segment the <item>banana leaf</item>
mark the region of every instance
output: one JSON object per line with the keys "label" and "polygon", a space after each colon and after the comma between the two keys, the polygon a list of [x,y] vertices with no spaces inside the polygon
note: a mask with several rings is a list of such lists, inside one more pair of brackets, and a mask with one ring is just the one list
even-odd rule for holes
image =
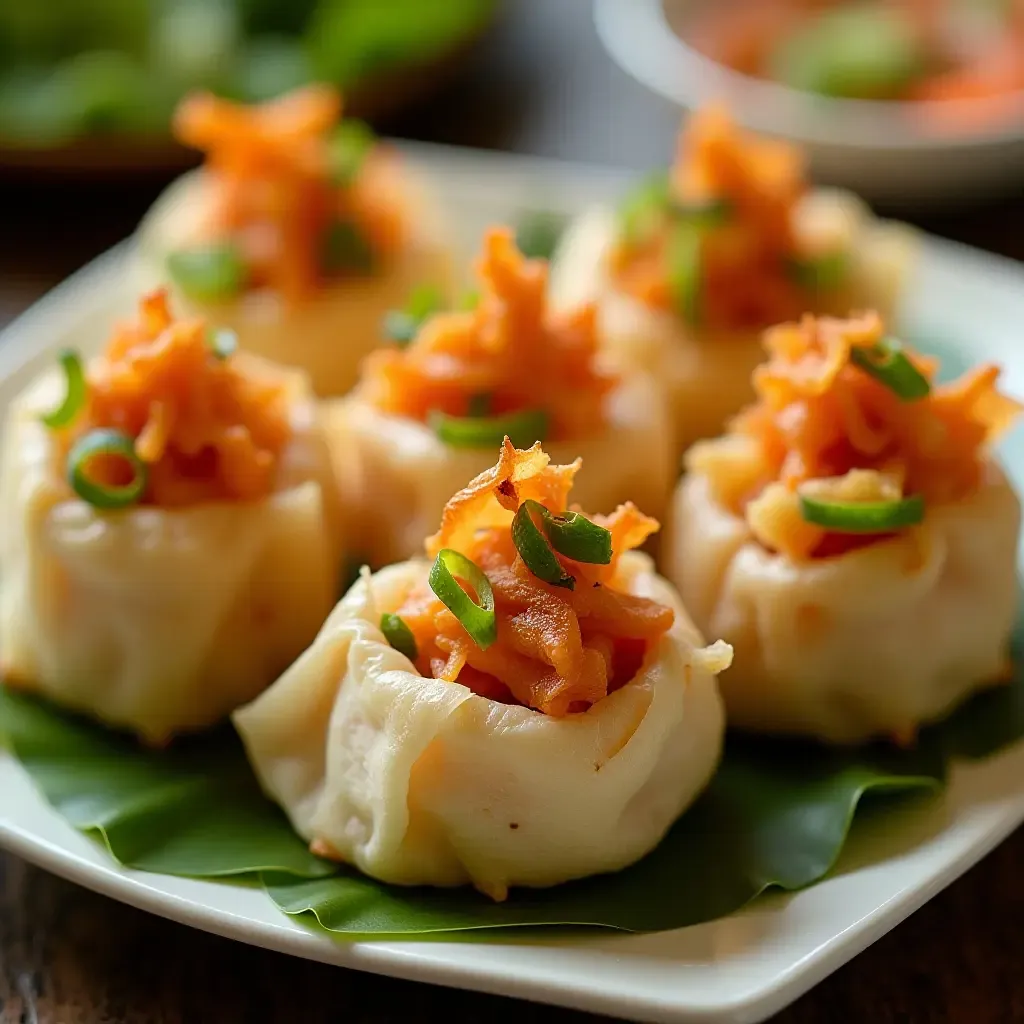
{"label": "banana leaf", "polygon": [[[539,891],[515,891],[507,902],[498,905],[469,889],[441,890],[388,886],[311,856],[276,807],[262,796],[236,737],[228,728],[165,751],[145,750],[127,738],[0,686],[0,732],[45,797],[73,826],[97,837],[117,860],[130,867],[176,875],[260,881],[284,913],[308,916],[339,936],[443,935],[459,931],[561,925],[644,931],[682,927],[730,914],[769,888],[796,890],[822,879],[836,863],[864,795],[936,794],[942,787],[952,759],[986,757],[1024,736],[1024,671],[1018,669],[1012,684],[977,696],[941,725],[924,731],[913,751],[880,746],[840,752],[815,744],[730,735],[720,770],[705,793],[649,856],[622,872]],[[1024,626],[1018,624],[1015,645],[1018,666],[1024,647]]]}

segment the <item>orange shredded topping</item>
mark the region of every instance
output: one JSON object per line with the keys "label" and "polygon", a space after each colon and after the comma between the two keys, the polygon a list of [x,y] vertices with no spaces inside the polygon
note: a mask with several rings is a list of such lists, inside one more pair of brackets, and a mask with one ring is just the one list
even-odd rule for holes
{"label": "orange shredded topping", "polygon": [[[740,130],[724,108],[710,107],[694,114],[680,137],[676,161],[670,172],[670,193],[676,201],[689,205],[723,200],[730,210],[721,223],[702,229],[700,272],[700,311],[702,323],[721,328],[759,327],[798,316],[808,305],[807,295],[791,277],[789,260],[796,255],[792,225],[794,207],[808,189],[801,151],[785,143],[764,139]],[[611,271],[620,288],[649,306],[665,309],[676,308],[667,263],[673,223],[666,215],[659,228],[636,240],[621,239],[611,254]]]}
{"label": "orange shredded topping", "polygon": [[[1011,425],[1024,407],[996,390],[1001,370],[991,363],[977,367],[953,383],[932,386],[929,396],[915,401],[902,401],[889,387],[851,362],[851,351],[876,345],[886,336],[880,316],[868,313],[846,320],[810,317],[770,329],[764,337],[769,360],[754,372],[754,386],[759,399],[732,422],[731,437],[748,439],[757,472],[742,468],[748,487],[743,503],[752,526],[769,545],[794,557],[831,554],[878,539],[828,536],[824,531],[801,520],[796,495],[797,488],[830,488],[833,500],[889,500],[920,494],[928,505],[954,502],[972,493],[981,483],[986,449]],[[904,353],[928,381],[934,380],[939,363],[904,349]]]}
{"label": "orange shredded topping", "polygon": [[535,577],[519,556],[511,537],[511,521],[520,504],[528,498],[540,502],[556,514],[565,513],[568,494],[580,463],[553,467],[538,443],[526,451],[517,450],[506,438],[497,465],[476,478],[447,504],[438,533],[426,541],[426,552],[433,558],[443,548],[454,548],[473,560],[486,573],[494,592],[497,620],[497,642],[482,651],[458,621],[425,584],[413,590],[398,611],[413,633],[418,645],[417,667],[424,675],[465,684],[477,693],[502,702],[522,704],[555,717],[582,710],[632,679],[641,666],[649,645],[672,627],[674,610],[644,597],[635,596],[618,589],[618,564],[622,553],[642,544],[659,526],[628,503],[609,515],[592,518],[612,533],[613,558],[610,565],[588,565],[559,557],[566,571],[577,579],[573,591],[552,586]]}
{"label": "orange shredded topping", "polygon": [[[66,445],[95,428],[114,428],[135,439],[135,452],[148,467],[148,486],[142,501],[162,508],[222,500],[255,500],[271,491],[279,454],[291,435],[284,381],[244,354],[220,359],[210,349],[206,324],[201,319],[173,320],[165,292],[160,289],[141,299],[138,321],[117,326],[105,352],[87,368],[87,398],[84,409],[61,438]],[[88,472],[98,483],[123,484],[124,461],[102,458],[92,460]]]}
{"label": "orange shredded topping", "polygon": [[550,415],[550,437],[559,439],[589,435],[603,424],[605,400],[616,379],[598,368],[594,306],[587,306],[566,315],[555,315],[546,308],[548,269],[546,261],[526,259],[517,249],[511,229],[496,226],[486,233],[477,269],[480,286],[479,304],[471,311],[442,313],[427,320],[412,343],[403,349],[383,348],[371,354],[365,365],[362,389],[368,400],[385,412],[423,421],[435,410],[456,416],[468,416],[477,397],[487,396],[490,416],[540,408]]}
{"label": "orange shredded topping", "polygon": [[173,128],[178,141],[206,153],[205,170],[215,188],[212,219],[206,228],[210,241],[232,240],[240,247],[250,286],[275,288],[288,301],[300,301],[328,279],[322,256],[328,233],[335,223],[351,225],[367,240],[375,256],[387,258],[400,247],[405,229],[394,156],[378,143],[368,156],[352,182],[339,183],[331,178],[329,136],[341,116],[340,94],[325,85],[310,85],[264,104],[246,107],[201,91],[186,97],[176,111]]}

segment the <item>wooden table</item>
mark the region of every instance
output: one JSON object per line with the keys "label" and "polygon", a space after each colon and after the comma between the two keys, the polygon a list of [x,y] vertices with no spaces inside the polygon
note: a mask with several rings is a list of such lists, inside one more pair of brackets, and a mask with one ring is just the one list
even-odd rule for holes
{"label": "wooden table", "polygon": [[[351,1024],[469,1020],[571,1022],[599,1021],[597,1017],[365,975],[275,955],[185,929],[94,895],[5,855],[0,855],[0,1024],[192,1024],[233,1021],[312,1024],[343,1019]],[[517,0],[446,97],[385,127],[409,137],[646,168],[665,160],[671,150],[678,112],[618,71],[603,54],[589,21],[589,0]],[[779,1024],[866,1022],[873,1024],[998,1024],[1024,1020],[1024,871],[1024,831],[1020,831],[996,852],[902,925],[779,1016]],[[0,325],[83,262],[127,234],[164,182],[153,180],[92,186],[0,180]],[[1020,258],[1024,256],[1024,198],[924,218],[907,216],[931,231]]]}

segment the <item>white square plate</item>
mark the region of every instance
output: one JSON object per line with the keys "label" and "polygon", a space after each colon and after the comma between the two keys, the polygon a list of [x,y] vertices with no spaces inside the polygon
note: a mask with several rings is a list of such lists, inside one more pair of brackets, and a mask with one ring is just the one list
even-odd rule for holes
{"label": "white square plate", "polygon": [[[774,1014],[910,914],[987,853],[1024,820],[1024,748],[1022,744],[982,764],[958,766],[944,796],[872,818],[870,826],[857,828],[837,870],[827,881],[797,894],[764,898],[729,918],[674,932],[633,936],[614,933],[540,939],[507,933],[501,940],[340,942],[283,915],[260,890],[121,870],[100,847],[73,830],[43,801],[15,760],[0,752],[0,845],[83,886],[179,922],[289,954],[374,972],[556,1003],[647,1021],[747,1024]],[[995,358],[1007,367],[1006,388],[1024,396],[1024,354],[1019,343],[1024,320],[1024,271],[1012,263],[944,242],[927,240],[923,261],[908,298],[903,318],[913,339],[954,339],[966,359]],[[523,208],[538,206],[568,214],[617,194],[624,182],[619,174],[524,159],[411,146],[408,153],[430,173],[458,220],[463,244],[471,252],[485,224],[515,218]],[[59,346],[74,344],[87,350],[101,342],[113,312],[126,308],[124,267],[131,248],[123,245],[82,270],[7,329],[0,340],[0,416],[13,396]],[[1014,441],[1004,446],[1017,487],[1024,485],[1024,447]],[[700,885],[700,878],[680,878],[679,885]]]}

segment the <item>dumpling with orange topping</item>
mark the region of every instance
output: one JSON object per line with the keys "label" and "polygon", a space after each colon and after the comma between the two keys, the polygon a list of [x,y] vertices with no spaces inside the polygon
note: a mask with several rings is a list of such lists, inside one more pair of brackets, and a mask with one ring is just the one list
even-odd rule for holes
{"label": "dumpling with orange topping", "polygon": [[736,665],[722,682],[730,723],[746,729],[805,734],[844,745],[882,736],[910,744],[919,726],[940,719],[971,693],[1007,679],[1010,637],[1016,610],[1016,559],[1021,503],[992,453],[992,444],[1017,416],[1022,406],[997,391],[998,367],[982,365],[952,383],[936,384],[937,361],[917,355],[889,337],[876,313],[847,320],[808,317],[766,332],[768,359],[753,375],[758,400],[738,416],[725,436],[691,448],[666,541],[666,570],[701,628],[722,636],[735,647]]}
{"label": "dumpling with orange topping", "polygon": [[694,115],[681,135],[674,167],[640,185],[617,210],[596,207],[568,230],[553,263],[552,296],[560,310],[596,300],[601,342],[621,365],[651,369],[666,386],[673,407],[677,448],[680,453],[696,440],[719,434],[728,418],[751,400],[750,375],[760,359],[760,333],[768,327],[810,311],[844,316],[858,308],[875,308],[888,316],[896,307],[913,262],[915,238],[906,225],[878,221],[852,193],[809,188],[800,151],[785,143],[760,138],[739,129],[722,109],[709,108]]}
{"label": "dumpling with orange topping", "polygon": [[675,477],[667,412],[661,392],[650,378],[641,373],[610,374],[601,364],[595,337],[593,307],[584,307],[566,315],[553,315],[546,306],[547,263],[526,258],[517,250],[511,229],[493,228],[486,234],[478,263],[479,297],[474,309],[434,313],[412,331],[404,344],[382,348],[368,358],[354,394],[336,404],[329,418],[331,440],[339,459],[339,478],[363,545],[359,553],[375,566],[413,556],[436,522],[450,494],[486,468],[506,433],[521,448],[541,440],[557,462],[584,461],[575,494],[585,507],[611,507],[630,499],[659,516],[666,506]]}
{"label": "dumpling with orange topping", "polygon": [[38,378],[13,404],[6,427],[0,483],[0,565],[0,642],[4,682],[137,733],[152,745],[212,724],[261,691],[310,643],[335,602],[339,560],[338,515],[330,456],[306,378],[231,349],[231,334],[209,331],[202,319],[173,320],[163,292],[144,297],[137,322],[119,325],[102,355],[84,365],[73,351],[62,354],[63,369]]}
{"label": "dumpling with orange topping", "polygon": [[340,121],[339,95],[325,86],[309,86],[263,105],[248,108],[202,93],[184,99],[173,123],[180,142],[205,152],[205,166],[174,183],[139,228],[142,283],[169,283],[182,306],[236,331],[242,348],[280,363],[306,370],[318,395],[341,395],[354,385],[362,357],[379,342],[381,321],[390,309],[400,306],[415,285],[429,283],[446,295],[453,275],[449,239],[437,204],[392,148],[376,139],[362,122]]}
{"label": "dumpling with orange topping", "polygon": [[655,573],[650,557],[634,551],[659,525],[627,503],[608,516],[587,517],[566,504],[579,464],[553,466],[539,444],[520,452],[506,438],[498,462],[453,497],[444,510],[439,531],[425,542],[428,556],[363,575],[333,612],[314,644],[283,677],[234,718],[259,779],[316,853],[351,864],[386,883],[453,886],[469,883],[499,901],[515,886],[543,887],[625,867],[651,850],[712,777],[721,751],[723,716],[715,675],[729,666],[732,651],[722,642],[706,647],[671,586]]}

